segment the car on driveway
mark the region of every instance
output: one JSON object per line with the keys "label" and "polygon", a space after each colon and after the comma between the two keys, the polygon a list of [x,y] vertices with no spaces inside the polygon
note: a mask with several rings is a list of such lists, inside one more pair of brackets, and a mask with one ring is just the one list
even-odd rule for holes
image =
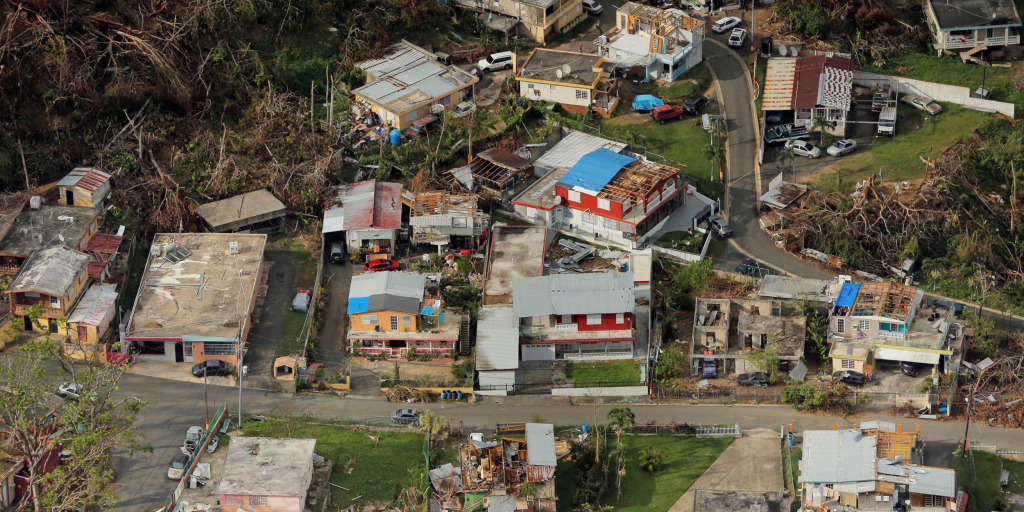
{"label": "car on driveway", "polygon": [[167,477],[172,480],[181,480],[185,469],[185,467],[189,460],[189,456],[184,454],[179,453],[174,458],[170,464],[167,474]]}
{"label": "car on driveway", "polygon": [[745,29],[739,28],[734,28],[727,42],[728,46],[735,47],[742,47],[746,41],[746,37],[747,33]]}
{"label": "car on driveway", "polygon": [[421,415],[421,413],[412,409],[399,409],[394,411],[391,415],[391,422],[399,424],[414,424],[418,422]]}
{"label": "car on driveway", "polygon": [[712,30],[717,33],[723,33],[737,26],[741,23],[741,19],[737,17],[733,17],[729,16],[721,19],[715,22],[712,26]]}
{"label": "car on driveway", "polygon": [[740,274],[763,279],[766,276],[772,274],[772,270],[764,264],[750,258],[748,258],[741,261],[741,263],[735,268],[735,272]]}
{"label": "car on driveway", "polygon": [[690,115],[696,115],[702,111],[707,105],[708,101],[705,96],[696,96],[686,101],[683,108],[686,113]]}
{"label": "car on driveway", "polygon": [[227,376],[230,372],[230,368],[226,362],[221,360],[209,360],[192,365],[191,373],[196,377],[211,376]]}
{"label": "car on driveway", "polygon": [[330,245],[329,255],[330,263],[335,264],[344,264],[345,256],[346,256],[343,251],[343,246],[342,242],[332,242]]}
{"label": "car on driveway", "polygon": [[304,313],[308,311],[311,303],[312,293],[310,290],[298,290],[292,301],[291,310]]}
{"label": "car on driveway", "polygon": [[458,104],[453,110],[452,117],[457,118],[465,117],[469,115],[476,110],[477,107],[475,103],[471,101],[465,101]]}
{"label": "car on driveway", "polygon": [[918,376],[922,367],[919,364],[911,362],[900,362],[900,370],[902,374],[907,376],[914,377]]}
{"label": "car on driveway", "polygon": [[821,149],[803,140],[790,140],[785,143],[784,147],[787,149],[791,149],[795,155],[804,156],[814,159],[821,156]]}
{"label": "car on driveway", "polygon": [[836,142],[827,149],[826,151],[829,155],[837,157],[852,153],[857,147],[857,141],[850,139],[844,139]]}
{"label": "car on driveway", "polygon": [[477,69],[484,73],[507,69],[512,69],[513,63],[514,52],[508,51],[491,54],[478,62]]}
{"label": "car on driveway", "polygon": [[842,370],[833,373],[832,378],[834,383],[839,382],[848,385],[862,387],[867,381],[867,377],[863,373],[851,370]]}
{"label": "car on driveway", "polygon": [[582,6],[583,10],[592,15],[598,16],[602,13],[603,9],[602,5],[593,0],[582,0]]}
{"label": "car on driveway", "polygon": [[70,401],[76,401],[80,400],[84,392],[84,388],[80,384],[67,382],[64,382],[59,386],[55,392],[57,396]]}
{"label": "car on driveway", "polygon": [[391,259],[378,259],[369,261],[364,267],[364,272],[394,271],[400,270],[400,264],[397,260]]}
{"label": "car on driveway", "polygon": [[667,104],[654,107],[650,112],[652,119],[656,120],[661,124],[665,124],[668,120],[677,119],[683,117],[686,113],[685,109],[677,105],[672,105]]}
{"label": "car on driveway", "polygon": [[707,219],[712,232],[720,238],[727,238],[733,236],[733,230],[728,225],[725,220],[718,216],[712,216]]}
{"label": "car on driveway", "polygon": [[766,387],[771,384],[769,376],[763,372],[755,372],[753,373],[749,373],[739,374],[737,377],[738,384],[742,386],[757,386]]}
{"label": "car on driveway", "polygon": [[944,108],[925,96],[908,94],[901,97],[900,101],[917,109],[928,113],[931,115],[936,115],[942,112]]}

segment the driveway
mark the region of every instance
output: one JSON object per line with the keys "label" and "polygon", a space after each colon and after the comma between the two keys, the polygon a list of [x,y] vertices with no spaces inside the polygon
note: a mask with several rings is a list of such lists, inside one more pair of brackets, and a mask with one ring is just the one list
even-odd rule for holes
{"label": "driveway", "polygon": [[351,279],[357,265],[347,261],[343,264],[333,264],[325,263],[324,271],[328,293],[328,302],[323,325],[321,329],[318,356],[328,369],[335,370],[340,369],[347,361],[346,337],[347,327],[347,301],[351,283]]}
{"label": "driveway", "polygon": [[669,510],[669,512],[692,512],[694,508],[694,495],[696,490],[731,491],[762,491],[777,492],[784,487],[782,460],[780,449],[780,441],[778,432],[768,429],[756,429],[735,440],[722,454],[680,498]]}
{"label": "driveway", "polygon": [[248,339],[248,350],[245,354],[243,364],[248,366],[249,375],[261,375],[270,376],[274,360],[281,342],[285,325],[285,319],[294,296],[293,284],[295,280],[295,268],[289,249],[270,249],[265,251],[266,271],[269,275],[267,293],[264,301],[259,324],[250,333]]}
{"label": "driveway", "polygon": [[[760,196],[754,174],[757,138],[751,100],[752,94],[748,80],[749,72],[736,53],[721,42],[727,39],[727,35],[712,34],[704,43],[704,56],[714,71],[724,114],[727,120],[728,131],[727,148],[728,188],[723,206],[727,213],[727,219],[734,232],[733,242],[722,255],[723,260],[738,261],[750,256],[788,274],[807,278],[826,279],[833,277],[813,265],[797,259],[776,246],[769,236],[760,227],[756,213],[756,200]],[[765,184],[772,176],[762,171],[761,181]]]}

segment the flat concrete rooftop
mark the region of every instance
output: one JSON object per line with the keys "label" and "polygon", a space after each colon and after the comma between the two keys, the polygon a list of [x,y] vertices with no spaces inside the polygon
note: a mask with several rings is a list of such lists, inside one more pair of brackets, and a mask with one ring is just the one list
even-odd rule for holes
{"label": "flat concrete rooftop", "polygon": [[517,278],[542,276],[544,272],[544,261],[547,242],[548,230],[547,226],[495,226],[492,231],[487,278],[484,284],[483,305],[512,305],[513,281]]}

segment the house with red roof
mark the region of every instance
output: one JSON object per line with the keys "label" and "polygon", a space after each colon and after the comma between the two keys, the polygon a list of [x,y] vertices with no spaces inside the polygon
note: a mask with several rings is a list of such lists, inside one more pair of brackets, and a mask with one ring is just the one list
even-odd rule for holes
{"label": "house with red roof", "polygon": [[814,119],[820,115],[832,122],[833,126],[825,130],[837,136],[845,136],[846,125],[853,98],[853,60],[848,56],[835,53],[828,53],[795,58],[771,58],[767,66],[763,108],[767,111],[793,111],[794,124],[812,129]]}
{"label": "house with red roof", "polygon": [[389,258],[394,249],[397,232],[402,226],[402,214],[401,185],[397,183],[379,182],[373,179],[339,186],[337,195],[325,210],[322,230],[325,237],[336,236],[342,236],[346,243],[348,252],[358,251],[368,261],[380,258]]}
{"label": "house with red roof", "polygon": [[96,167],[76,167],[57,184],[59,194],[58,204],[69,206],[77,206],[92,207],[101,206],[111,190],[110,174]]}

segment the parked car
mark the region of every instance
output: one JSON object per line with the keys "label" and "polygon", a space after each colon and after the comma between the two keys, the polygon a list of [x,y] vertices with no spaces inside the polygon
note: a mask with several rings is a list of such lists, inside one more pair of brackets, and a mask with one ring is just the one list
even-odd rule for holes
{"label": "parked car", "polygon": [[292,302],[291,309],[292,311],[303,312],[303,313],[308,312],[312,297],[312,292],[309,290],[298,290]]}
{"label": "parked car", "polygon": [[721,19],[715,22],[712,26],[712,30],[717,33],[723,33],[737,26],[741,23],[741,19],[737,17],[733,17],[729,16]]}
{"label": "parked car", "polygon": [[720,238],[727,238],[732,236],[733,232],[724,219],[718,216],[714,215],[708,218],[708,223],[712,232]]}
{"label": "parked car", "polygon": [[507,69],[512,69],[514,53],[510,51],[505,51],[492,54],[478,62],[477,68],[484,73]]}
{"label": "parked car", "polygon": [[737,381],[740,386],[757,386],[766,387],[770,385],[770,378],[765,372],[755,372],[753,373],[745,373],[737,375]]}
{"label": "parked car", "polygon": [[592,15],[599,15],[602,13],[603,9],[602,5],[599,4],[593,0],[582,0],[582,6],[583,10]]}
{"label": "parked car", "polygon": [[660,124],[664,124],[669,120],[676,119],[684,116],[686,112],[684,108],[677,105],[671,105],[668,104],[659,106],[653,108],[650,112],[652,119],[657,120]]}
{"label": "parked car", "polygon": [[391,259],[378,259],[369,261],[364,267],[364,272],[393,271],[400,270],[400,264],[397,260]]}
{"label": "parked car", "polygon": [[827,153],[832,156],[839,157],[853,152],[857,147],[856,141],[851,139],[844,139],[836,142],[827,149]]}
{"label": "parked car", "polygon": [[210,360],[194,364],[191,370],[194,377],[213,376],[225,376],[230,374],[230,368],[226,362],[221,360]]}
{"label": "parked car", "polygon": [[782,111],[765,111],[765,120],[767,124],[776,125],[782,122]]}
{"label": "parked car", "polygon": [[907,376],[914,377],[918,376],[922,367],[919,364],[911,362],[900,362],[900,370],[902,374]]}
{"label": "parked car", "polygon": [[391,415],[391,420],[393,423],[404,424],[413,424],[418,423],[421,413],[412,409],[397,409]]}
{"label": "parked car", "polygon": [[345,259],[345,255],[343,249],[343,242],[331,242],[329,249],[329,259],[330,263],[335,264],[344,264]]}
{"label": "parked car", "polygon": [[696,96],[686,101],[683,107],[684,111],[689,115],[696,115],[706,107],[708,102],[707,98],[704,96]]}
{"label": "parked car", "polygon": [[926,96],[908,94],[901,97],[900,101],[917,109],[928,113],[931,115],[936,115],[942,112],[943,108]]}
{"label": "parked car", "polygon": [[810,133],[805,126],[797,126],[790,124],[786,124],[773,127],[765,131],[764,139],[766,143],[781,143],[793,140],[810,139]]}
{"label": "parked car", "polygon": [[840,382],[844,384],[855,386],[862,386],[867,383],[867,378],[863,373],[851,370],[842,370],[833,373],[832,378],[833,382]]}
{"label": "parked car", "polygon": [[84,392],[84,388],[80,384],[67,382],[64,382],[59,386],[55,392],[57,396],[70,401],[76,401],[80,400]]}
{"label": "parked car", "polygon": [[184,443],[184,445],[187,449],[191,451],[195,449],[199,442],[203,434],[203,428],[199,426],[190,426],[187,431]]}
{"label": "parked car", "polygon": [[171,462],[167,473],[167,477],[172,480],[181,480],[185,469],[185,467],[189,460],[189,456],[184,454],[177,454]]}
{"label": "parked car", "polygon": [[801,140],[790,140],[785,143],[784,147],[787,149],[791,149],[795,155],[804,156],[814,159],[821,156],[821,149],[808,142]]}
{"label": "parked car", "polygon": [[741,263],[735,268],[735,272],[741,274],[763,279],[766,276],[772,274],[772,270],[764,264],[750,258],[748,258],[741,261]]}
{"label": "parked car", "polygon": [[458,104],[453,110],[452,117],[457,118],[465,117],[469,115],[476,110],[477,107],[475,103],[471,101],[465,101]]}
{"label": "parked car", "polygon": [[441,125],[439,118],[433,115],[429,115],[412,122],[408,133],[414,137],[421,137],[432,131]]}
{"label": "parked car", "polygon": [[727,44],[732,47],[742,47],[744,44],[746,39],[747,31],[741,28],[734,28],[728,40]]}

